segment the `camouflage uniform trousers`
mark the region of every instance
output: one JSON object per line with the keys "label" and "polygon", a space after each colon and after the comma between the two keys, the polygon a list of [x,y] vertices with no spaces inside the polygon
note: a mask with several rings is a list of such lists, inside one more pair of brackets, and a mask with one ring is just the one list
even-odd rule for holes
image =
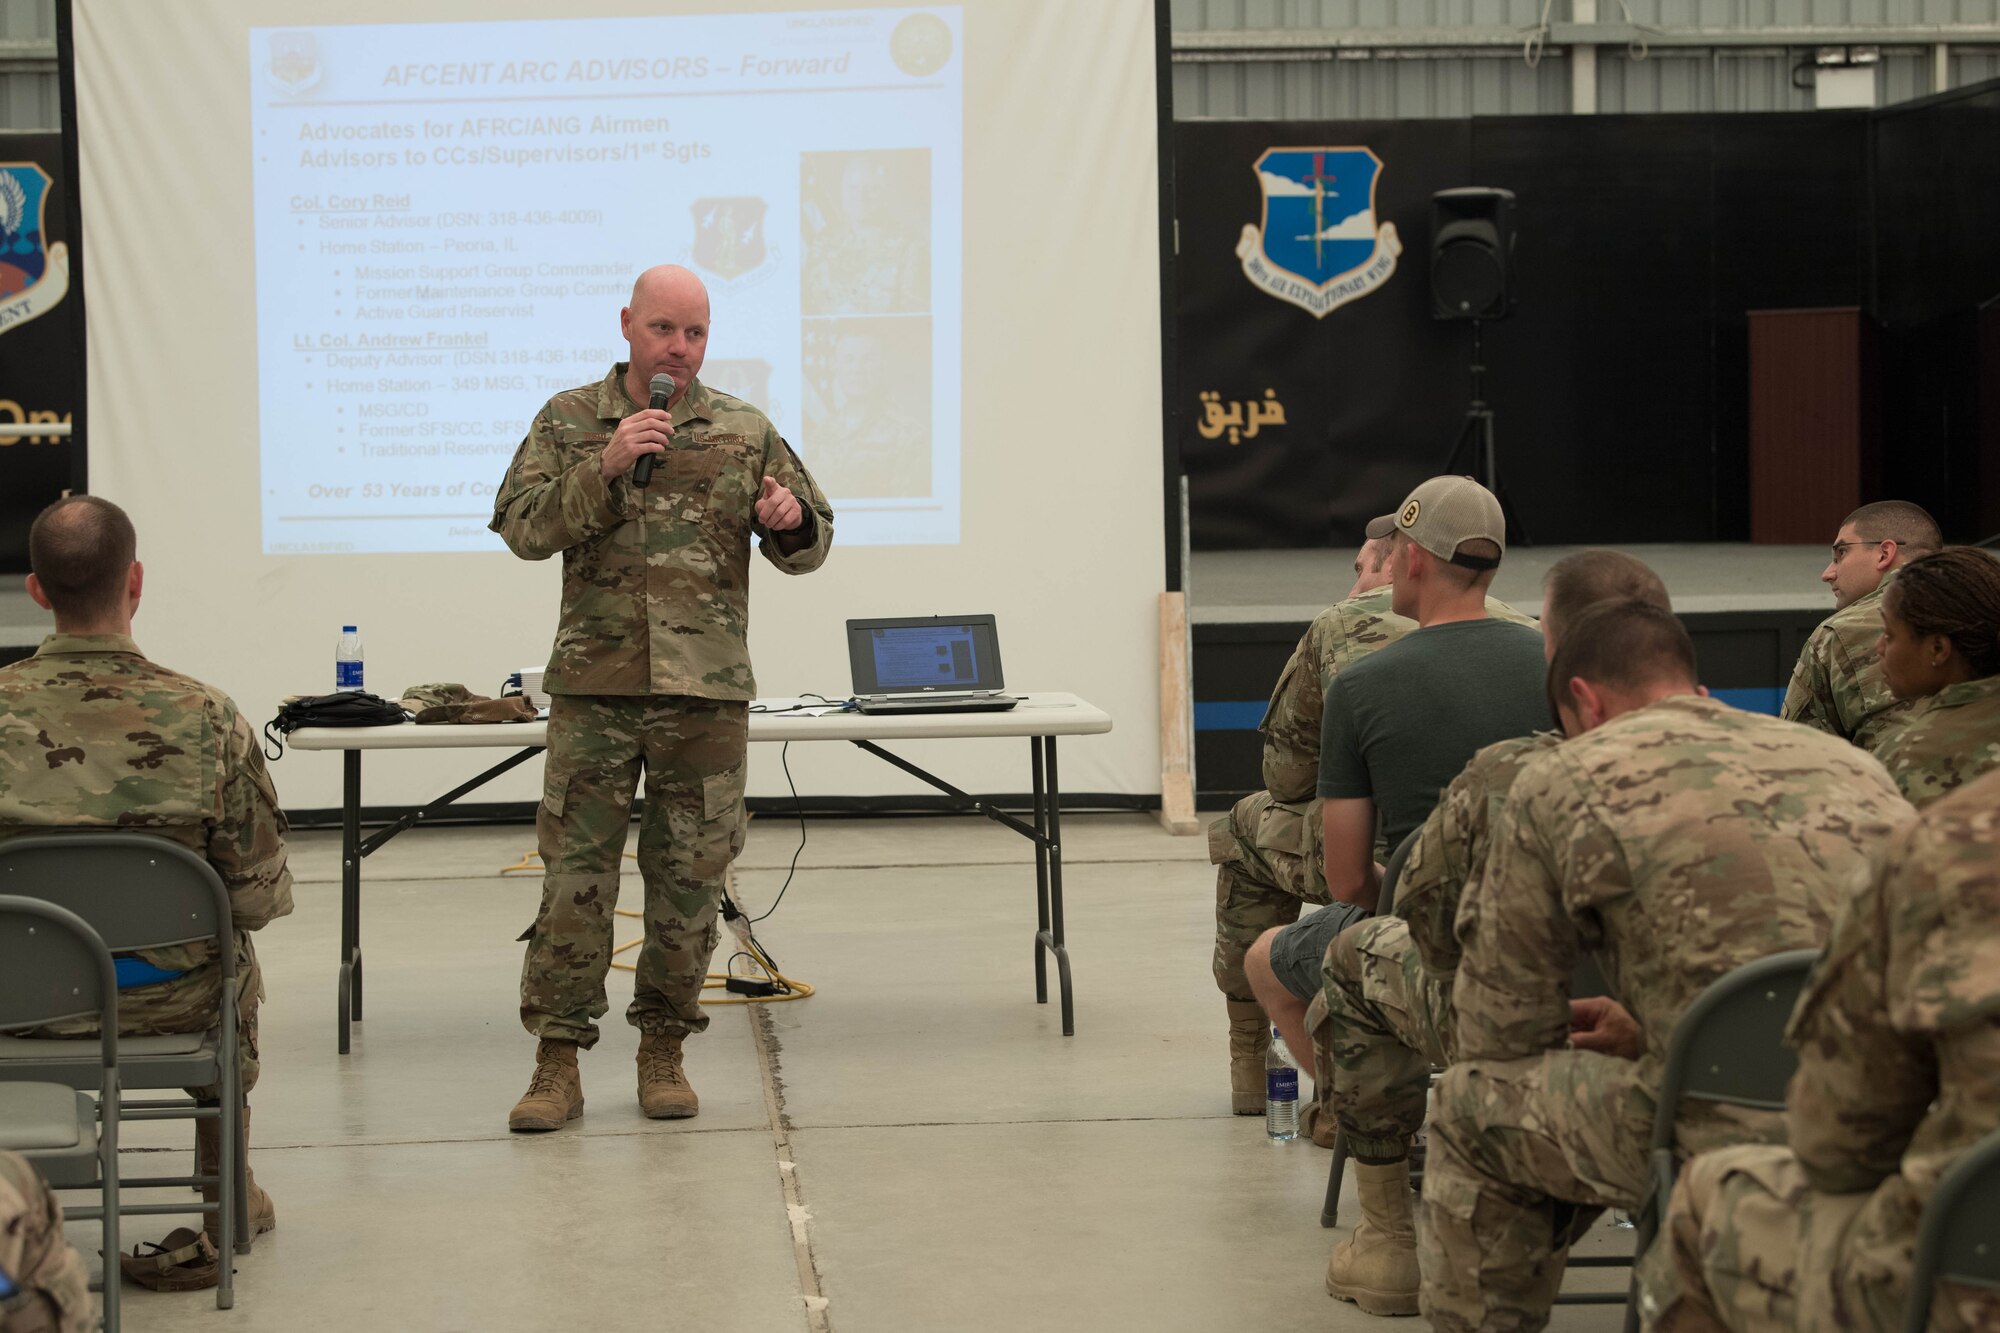
{"label": "camouflage uniform trousers", "polygon": [[[217,1023],[223,978],[219,967],[212,964],[192,969],[177,978],[118,992],[119,1033],[124,1036],[170,1035],[205,1031]],[[236,937],[238,1061],[243,1094],[255,1087],[261,1068],[258,1047],[258,1013],[264,990],[261,971],[249,933],[238,931]],[[22,1035],[37,1037],[96,1037],[99,1025],[93,1020],[74,1020],[42,1027]],[[220,1085],[185,1089],[196,1101],[212,1104],[220,1101]]]}
{"label": "camouflage uniform trousers", "polygon": [[1322,988],[1308,1011],[1307,1026],[1313,1041],[1316,1069],[1332,1071],[1323,1094],[1353,1155],[1364,1161],[1387,1162],[1406,1158],[1410,1139],[1423,1127],[1432,1069],[1449,1063],[1450,990],[1426,973],[1405,921],[1394,917],[1366,920],[1342,932],[1329,946],[1322,967]]}
{"label": "camouflage uniform trousers", "polygon": [[613,947],[614,912],[633,796],[643,768],[646,792],[637,853],[644,887],[644,931],[627,1020],[646,1034],[680,1036],[706,1029],[698,999],[718,936],[717,915],[726,873],[743,844],[748,703],[678,696],[556,696],[551,701],[543,799],[537,814],[538,844],[546,872],[538,916],[527,932],[521,987],[521,1022],[535,1036],[593,1046],[599,1035],[594,1020],[608,1012],[605,982]]}
{"label": "camouflage uniform trousers", "polygon": [[0,1153],[0,1272],[15,1289],[13,1297],[0,1297],[0,1325],[9,1333],[83,1333],[98,1326],[83,1259],[64,1239],[61,1209],[51,1190],[24,1158],[12,1153]]}
{"label": "camouflage uniform trousers", "polygon": [[1647,1152],[1655,1100],[1637,1064],[1598,1053],[1556,1050],[1524,1059],[1462,1062],[1450,1067],[1435,1088],[1423,1192],[1427,1225],[1419,1233],[1423,1313],[1437,1330],[1535,1330],[1544,1327],[1561,1281],[1568,1247],[1587,1230],[1604,1207],[1635,1208],[1648,1185]]}
{"label": "camouflage uniform trousers", "polygon": [[1268,792],[1260,791],[1241,799],[1224,818],[1212,822],[1209,831],[1210,860],[1218,866],[1216,897],[1217,931],[1212,970],[1220,991],[1231,1001],[1254,1002],[1255,998],[1243,969],[1249,947],[1267,930],[1291,924],[1299,918],[1302,903],[1327,904],[1330,900],[1324,876],[1322,804],[1317,800],[1301,805],[1274,801]]}
{"label": "camouflage uniform trousers", "polygon": [[[1845,1261],[1850,1251],[1878,1254],[1899,1248],[1884,1234],[1869,1191],[1830,1195],[1813,1189],[1789,1148],[1742,1144],[1694,1157],[1680,1173],[1662,1232],[1639,1265],[1641,1322],[1650,1333],[1792,1333],[1796,1330],[1866,1330],[1870,1333],[1891,1333],[1904,1327],[1909,1274]],[[2000,1293],[1956,1284],[1939,1284],[1929,1326],[1944,1333],[2000,1327]]]}

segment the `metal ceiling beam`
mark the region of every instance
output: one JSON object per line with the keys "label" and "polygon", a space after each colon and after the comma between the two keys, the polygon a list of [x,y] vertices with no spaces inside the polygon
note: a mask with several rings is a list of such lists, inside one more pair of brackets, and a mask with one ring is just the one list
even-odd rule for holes
{"label": "metal ceiling beam", "polygon": [[[1543,38],[1551,46],[1628,47],[1713,49],[1750,47],[1781,50],[1833,46],[1914,47],[2000,46],[2000,25],[1939,24],[1762,26],[1722,28],[1652,27],[1625,22],[1576,23],[1565,21],[1550,23]],[[1517,48],[1539,29],[1528,27],[1473,25],[1458,27],[1307,29],[1187,30],[1172,33],[1172,59],[1178,63],[1325,61],[1376,51],[1416,52],[1439,48],[1478,49]]]}

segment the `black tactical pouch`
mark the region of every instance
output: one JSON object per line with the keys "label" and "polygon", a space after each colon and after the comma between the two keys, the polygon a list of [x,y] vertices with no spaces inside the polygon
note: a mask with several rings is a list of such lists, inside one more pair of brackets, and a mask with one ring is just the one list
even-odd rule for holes
{"label": "black tactical pouch", "polygon": [[274,760],[283,757],[283,737],[302,727],[358,727],[402,724],[409,716],[400,703],[360,691],[345,691],[327,695],[295,697],[286,701],[273,719],[264,726],[267,757]]}

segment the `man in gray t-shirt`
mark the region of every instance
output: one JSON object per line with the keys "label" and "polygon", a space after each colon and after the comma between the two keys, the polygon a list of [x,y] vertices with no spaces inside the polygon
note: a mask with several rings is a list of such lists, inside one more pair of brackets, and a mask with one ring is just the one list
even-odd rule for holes
{"label": "man in gray t-shirt", "polygon": [[[1546,670],[1542,637],[1534,628],[1483,618],[1428,624],[1353,667],[1334,681],[1323,703],[1321,752],[1317,794],[1324,800],[1366,801],[1370,808],[1352,812],[1354,822],[1381,821],[1383,845],[1392,851],[1425,820],[1441,793],[1479,748],[1550,726],[1544,683]],[[1350,857],[1350,881],[1373,866]],[[1373,906],[1373,893],[1361,905]]]}
{"label": "man in gray t-shirt", "polygon": [[1488,618],[1485,598],[1504,552],[1505,518],[1497,498],[1469,477],[1437,477],[1417,486],[1397,512],[1370,522],[1369,536],[1393,538],[1394,610],[1421,627],[1352,666],[1333,682],[1324,700],[1318,794],[1322,798],[1325,876],[1333,904],[1259,938],[1246,957],[1245,968],[1255,994],[1307,1074],[1314,1060],[1304,1028],[1305,1009],[1319,989],[1321,960],[1332,938],[1373,911],[1380,888],[1373,852],[1379,823],[1390,851],[1419,826],[1473,753],[1494,742],[1549,726],[1542,638],[1534,629]]}

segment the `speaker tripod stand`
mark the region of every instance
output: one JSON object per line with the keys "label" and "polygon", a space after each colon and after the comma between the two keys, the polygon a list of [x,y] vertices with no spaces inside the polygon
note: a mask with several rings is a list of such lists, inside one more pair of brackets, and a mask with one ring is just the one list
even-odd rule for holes
{"label": "speaker tripod stand", "polygon": [[1471,475],[1494,494],[1501,504],[1506,521],[1508,545],[1528,546],[1533,543],[1501,478],[1496,444],[1495,413],[1483,398],[1483,375],[1485,370],[1481,353],[1481,321],[1473,320],[1471,361],[1472,397],[1466,415],[1442,470],[1444,475]]}

